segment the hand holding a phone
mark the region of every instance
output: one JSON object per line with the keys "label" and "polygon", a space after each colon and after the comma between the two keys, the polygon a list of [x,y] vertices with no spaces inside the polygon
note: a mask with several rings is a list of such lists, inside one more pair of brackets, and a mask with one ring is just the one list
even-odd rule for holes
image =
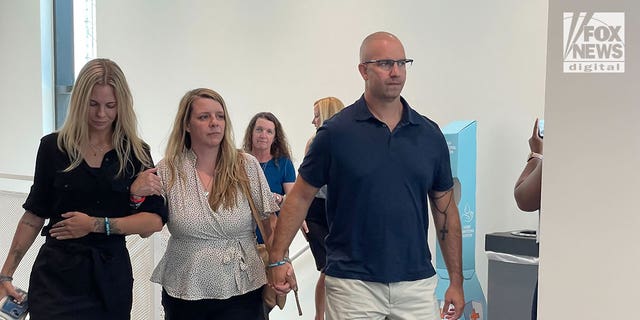
{"label": "hand holding a phone", "polygon": [[[7,296],[0,298],[0,319],[17,320],[23,320],[27,318],[28,308],[27,293],[18,288],[13,289],[18,293]],[[6,288],[5,284],[11,281],[3,281],[1,287]],[[9,286],[13,287],[12,285]]]}
{"label": "hand holding a phone", "polygon": [[14,287],[11,281],[3,281],[1,282],[0,283],[0,299],[5,298],[3,297],[8,296],[13,297],[16,302],[20,303],[24,300],[25,296],[18,291],[16,287]]}
{"label": "hand holding a phone", "polygon": [[543,154],[543,140],[539,133],[539,119],[536,119],[534,125],[533,129],[533,133],[529,140],[530,151],[535,153],[542,154]]}

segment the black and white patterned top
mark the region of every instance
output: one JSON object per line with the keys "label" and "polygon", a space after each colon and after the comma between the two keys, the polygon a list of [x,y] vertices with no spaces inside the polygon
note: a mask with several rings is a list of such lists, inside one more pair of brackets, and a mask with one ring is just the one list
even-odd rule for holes
{"label": "black and white patterned top", "polygon": [[[186,300],[213,299],[225,299],[255,290],[266,283],[264,265],[257,252],[255,234],[256,225],[247,199],[239,188],[235,207],[229,210],[221,208],[215,212],[211,209],[196,170],[196,156],[191,150],[184,152],[181,170],[185,173],[186,181],[176,180],[171,190],[163,190],[169,210],[169,221],[167,225],[170,235],[166,251],[153,273],[151,281],[161,284],[170,296]],[[241,154],[246,157],[245,166],[250,183],[250,190],[257,210],[263,219],[267,219],[270,213],[278,210],[265,177],[257,160],[249,154]],[[158,174],[166,189],[169,178],[169,173],[166,164],[163,160],[158,163]]]}

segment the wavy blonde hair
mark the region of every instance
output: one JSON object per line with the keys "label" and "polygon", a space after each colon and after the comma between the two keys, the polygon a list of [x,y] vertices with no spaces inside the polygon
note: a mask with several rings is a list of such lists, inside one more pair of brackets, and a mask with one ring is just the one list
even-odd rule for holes
{"label": "wavy blonde hair", "polygon": [[116,99],[117,116],[113,124],[113,130],[111,142],[116,151],[119,162],[118,176],[123,175],[128,164],[132,166],[131,156],[137,158],[145,168],[152,167],[153,165],[147,146],[138,135],[137,128],[137,119],[133,107],[133,100],[131,92],[123,72],[116,63],[108,59],[95,59],[86,63],[79,73],[72,91],[67,116],[57,138],[57,145],[60,150],[67,153],[71,163],[63,172],[70,171],[78,167],[82,161],[81,146],[89,144],[89,131],[88,116],[91,93],[95,85],[108,85],[113,88]]}
{"label": "wavy blonde hair", "polygon": [[320,124],[324,123],[325,120],[327,120],[340,111],[345,107],[342,101],[335,97],[325,97],[314,102],[314,106],[318,106]]}
{"label": "wavy blonde hair", "polygon": [[220,103],[224,111],[225,126],[224,135],[219,148],[215,167],[214,180],[209,198],[209,204],[213,210],[217,210],[221,207],[228,209],[235,205],[235,201],[239,188],[244,184],[248,185],[248,179],[244,164],[244,157],[241,151],[236,149],[233,137],[233,131],[227,107],[221,95],[211,89],[199,88],[187,92],[181,99],[165,154],[165,161],[169,171],[168,189],[172,187],[177,181],[184,183],[187,175],[181,169],[185,154],[191,147],[191,138],[187,128],[191,117],[193,102],[198,99],[211,99]]}

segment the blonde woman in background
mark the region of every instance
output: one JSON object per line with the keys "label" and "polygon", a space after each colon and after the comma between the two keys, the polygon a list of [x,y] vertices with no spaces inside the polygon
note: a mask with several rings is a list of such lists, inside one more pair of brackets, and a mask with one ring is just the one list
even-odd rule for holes
{"label": "blonde woman in background", "polygon": [[150,170],[141,175],[131,188],[137,195],[162,194],[167,198],[170,219],[167,225],[171,235],[164,255],[153,273],[151,280],[163,286],[162,301],[166,320],[185,319],[195,320],[202,319],[259,319],[262,314],[262,287],[266,284],[265,267],[256,250],[255,222],[252,215],[248,197],[252,197],[257,211],[261,216],[267,242],[271,240],[271,229],[268,218],[278,208],[262,170],[256,158],[235,148],[228,108],[220,95],[211,89],[202,88],[189,91],[181,99],[164,158],[158,163],[157,176]]}
{"label": "blonde woman in background", "polygon": [[[325,204],[326,200],[326,184],[317,193],[309,208],[302,230],[304,235],[308,242],[316,263],[317,270],[321,272],[315,290],[315,300],[316,312],[315,319],[319,320],[324,319],[325,299],[325,278],[324,269],[326,261],[326,252],[324,240],[328,233],[328,229]],[[344,104],[337,98],[333,97],[327,97],[318,100],[314,103],[312,124],[318,129],[322,125],[324,121],[330,118],[344,108]],[[308,142],[305,149],[305,155],[313,141],[313,136]]]}
{"label": "blonde woman in background", "polygon": [[[12,276],[21,260],[41,230],[46,239],[35,260],[29,282],[29,311],[31,320],[48,319],[131,319],[133,279],[131,262],[125,243],[125,235],[136,234],[146,237],[161,229],[168,215],[161,197],[148,197],[144,204],[131,206],[129,187],[138,173],[153,166],[148,147],[138,136],[132,96],[123,72],[113,60],[95,59],[87,63],[80,72],[72,91],[68,114],[62,129],[42,138],[38,152],[33,184],[23,207],[26,211],[20,221],[0,277],[0,298],[8,295],[22,299],[11,282]],[[50,222],[42,229],[46,219]]]}

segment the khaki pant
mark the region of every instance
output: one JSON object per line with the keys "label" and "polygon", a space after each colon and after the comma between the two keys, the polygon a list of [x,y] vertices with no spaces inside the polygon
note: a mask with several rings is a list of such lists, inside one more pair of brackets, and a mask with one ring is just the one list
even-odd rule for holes
{"label": "khaki pant", "polygon": [[327,275],[325,280],[326,288],[326,315],[328,320],[365,319],[372,319],[407,320],[411,319],[430,320],[440,320],[440,312],[435,294],[435,290],[437,283],[437,276],[421,280],[391,283],[381,283],[331,277]]}

